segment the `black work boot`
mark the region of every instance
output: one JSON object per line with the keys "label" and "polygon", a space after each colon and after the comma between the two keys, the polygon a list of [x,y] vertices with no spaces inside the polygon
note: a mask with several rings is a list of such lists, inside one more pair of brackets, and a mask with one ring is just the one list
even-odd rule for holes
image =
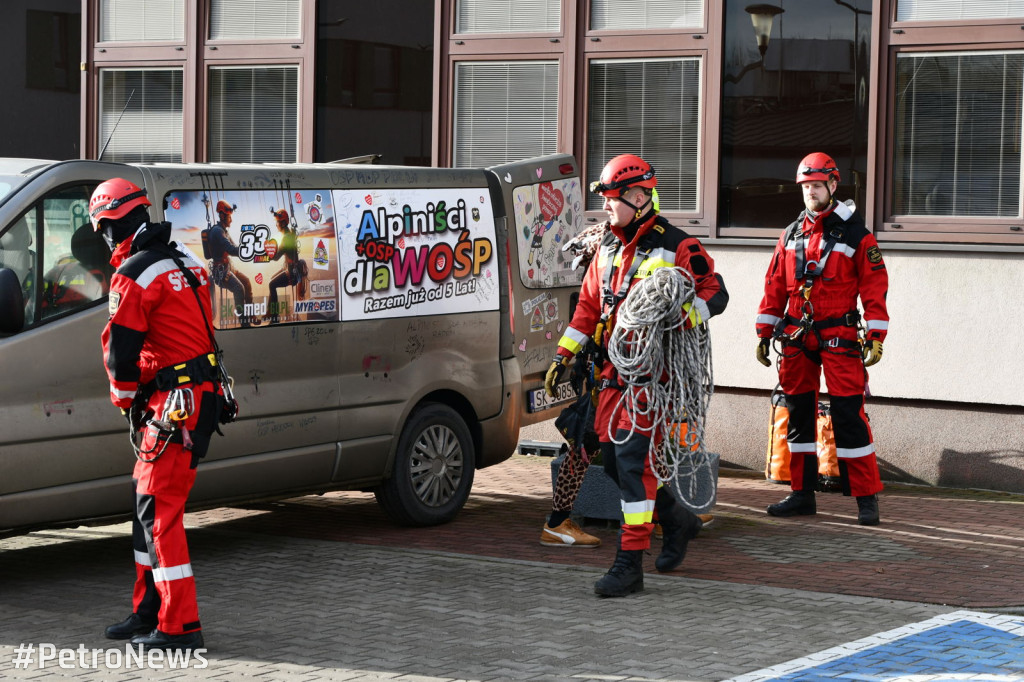
{"label": "black work boot", "polygon": [[874,526],[879,524],[880,520],[877,500],[877,496],[873,494],[866,496],[860,496],[856,497],[858,508],[858,521],[860,525]]}
{"label": "black work boot", "polygon": [[201,630],[175,635],[168,634],[158,629],[154,629],[148,634],[135,636],[131,640],[132,645],[140,645],[144,648],[149,649],[176,650],[189,651],[204,648],[204,640]]}
{"label": "black work boot", "polygon": [[642,566],[643,550],[627,550],[619,549],[614,562],[608,573],[595,583],[594,590],[596,594],[607,597],[622,597],[635,592],[643,591],[643,570]]}
{"label": "black work boot", "polygon": [[699,517],[686,508],[676,502],[669,491],[663,486],[657,490],[655,505],[663,532],[663,549],[655,561],[655,567],[660,572],[672,571],[680,565],[685,557],[689,541],[697,536],[703,525]]}
{"label": "black work boot", "polygon": [[154,630],[157,625],[157,620],[145,618],[136,613],[132,613],[129,617],[122,621],[107,627],[104,634],[106,638],[118,640],[129,639],[136,635],[147,634]]}
{"label": "black work boot", "polygon": [[767,513],[772,516],[781,517],[787,517],[801,515],[812,515],[816,514],[816,502],[814,490],[808,491],[794,491],[780,502],[767,506]]}

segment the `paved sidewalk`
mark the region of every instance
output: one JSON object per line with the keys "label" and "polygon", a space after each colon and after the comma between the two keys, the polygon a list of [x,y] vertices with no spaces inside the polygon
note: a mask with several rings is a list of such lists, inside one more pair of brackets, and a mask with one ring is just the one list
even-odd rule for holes
{"label": "paved sidewalk", "polygon": [[[867,529],[856,524],[852,499],[822,494],[817,517],[772,520],[762,509],[785,494],[785,488],[753,477],[722,475],[714,524],[693,543],[681,570],[664,576],[653,571],[653,555],[646,559],[645,592],[623,599],[597,599],[591,585],[612,562],[615,529],[600,524],[587,527],[605,541],[597,550],[545,548],[538,543],[541,524],[550,502],[550,459],[518,456],[478,474],[470,502],[454,523],[427,529],[397,528],[386,519],[368,493],[339,493],[188,514],[187,520],[208,651],[187,670],[126,668],[123,645],[102,638],[102,627],[127,615],[132,570],[128,524],[41,532],[0,541],[0,678],[291,680],[610,680],[939,679],[1024,680],[1024,500],[1020,496],[891,486],[881,497],[882,526]],[[61,669],[55,660],[39,670],[39,646],[100,651],[98,667],[87,659]],[[116,652],[120,669],[104,668]]]}

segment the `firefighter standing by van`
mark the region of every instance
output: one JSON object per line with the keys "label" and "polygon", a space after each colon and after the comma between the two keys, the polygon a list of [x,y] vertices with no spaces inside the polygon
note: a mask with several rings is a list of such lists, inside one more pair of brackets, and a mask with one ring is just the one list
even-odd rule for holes
{"label": "firefighter standing by van", "polygon": [[106,628],[106,638],[131,640],[133,644],[162,649],[197,649],[204,645],[183,521],[184,506],[195,479],[198,460],[204,456],[221,415],[224,398],[212,328],[209,289],[203,266],[170,242],[171,224],[151,222],[146,207],[151,205],[144,189],[119,177],[100,184],[91,196],[90,212],[94,230],[100,233],[112,251],[111,264],[117,269],[110,282],[109,319],[101,337],[112,401],[128,417],[137,459],[133,473],[134,496],[133,541],[136,569],[132,614],[126,620]]}
{"label": "firefighter standing by van", "polygon": [[[888,325],[886,302],[888,278],[881,251],[854,205],[836,201],[834,194],[840,179],[837,163],[828,155],[818,152],[807,155],[797,169],[796,182],[801,185],[806,210],[780,235],[765,279],[764,294],[756,320],[758,362],[770,367],[769,349],[773,336],[780,340],[779,379],[789,413],[788,439],[792,493],[783,500],[766,508],[769,515],[784,517],[816,514],[815,487],[818,471],[816,436],[817,397],[822,369],[829,395],[843,493],[857,497],[859,524],[876,526],[879,522],[877,495],[882,489],[872,434],[864,409],[867,368],[881,359]],[[865,340],[858,338],[861,316],[857,308],[858,295],[864,307]]]}
{"label": "firefighter standing by van", "polygon": [[[610,160],[591,189],[602,196],[611,227],[601,244],[597,258],[585,274],[576,311],[562,338],[545,378],[545,387],[550,395],[572,358],[593,338],[604,349],[614,327],[616,310],[631,288],[660,267],[683,267],[694,276],[697,295],[685,308],[689,325],[698,325],[724,310],[728,297],[722,278],[715,273],[712,260],[698,240],[658,216],[655,170],[639,156],[624,154]],[[608,573],[595,584],[595,593],[612,598],[643,590],[643,552],[649,548],[655,510],[663,529],[663,549],[654,564],[659,571],[671,571],[683,561],[689,540],[698,534],[702,521],[691,511],[676,502],[668,490],[661,486],[648,458],[651,424],[641,424],[634,431],[618,401],[622,390],[615,367],[606,357],[602,362],[595,424],[606,471],[619,485],[624,518],[616,558]]]}

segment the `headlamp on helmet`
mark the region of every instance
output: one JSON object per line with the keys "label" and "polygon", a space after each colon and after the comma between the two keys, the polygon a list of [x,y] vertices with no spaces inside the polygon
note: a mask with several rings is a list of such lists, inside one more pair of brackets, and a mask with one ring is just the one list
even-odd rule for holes
{"label": "headlamp on helmet", "polygon": [[607,198],[619,198],[627,188],[635,186],[652,189],[658,184],[654,168],[640,157],[630,154],[622,154],[609,161],[603,170],[599,180],[591,183],[589,187],[591,191]]}
{"label": "headlamp on helmet", "polygon": [[796,182],[801,183],[815,181],[827,182],[831,180],[840,181],[839,168],[833,158],[819,151],[808,155],[801,161],[797,169]]}

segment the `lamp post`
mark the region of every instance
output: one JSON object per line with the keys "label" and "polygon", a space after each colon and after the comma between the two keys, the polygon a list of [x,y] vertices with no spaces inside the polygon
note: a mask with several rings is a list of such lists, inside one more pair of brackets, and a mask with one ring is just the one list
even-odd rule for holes
{"label": "lamp post", "polygon": [[763,4],[756,4],[745,7],[745,11],[750,14],[756,39],[762,62],[764,58],[768,45],[774,18],[775,16],[784,12],[782,8],[771,5]]}

